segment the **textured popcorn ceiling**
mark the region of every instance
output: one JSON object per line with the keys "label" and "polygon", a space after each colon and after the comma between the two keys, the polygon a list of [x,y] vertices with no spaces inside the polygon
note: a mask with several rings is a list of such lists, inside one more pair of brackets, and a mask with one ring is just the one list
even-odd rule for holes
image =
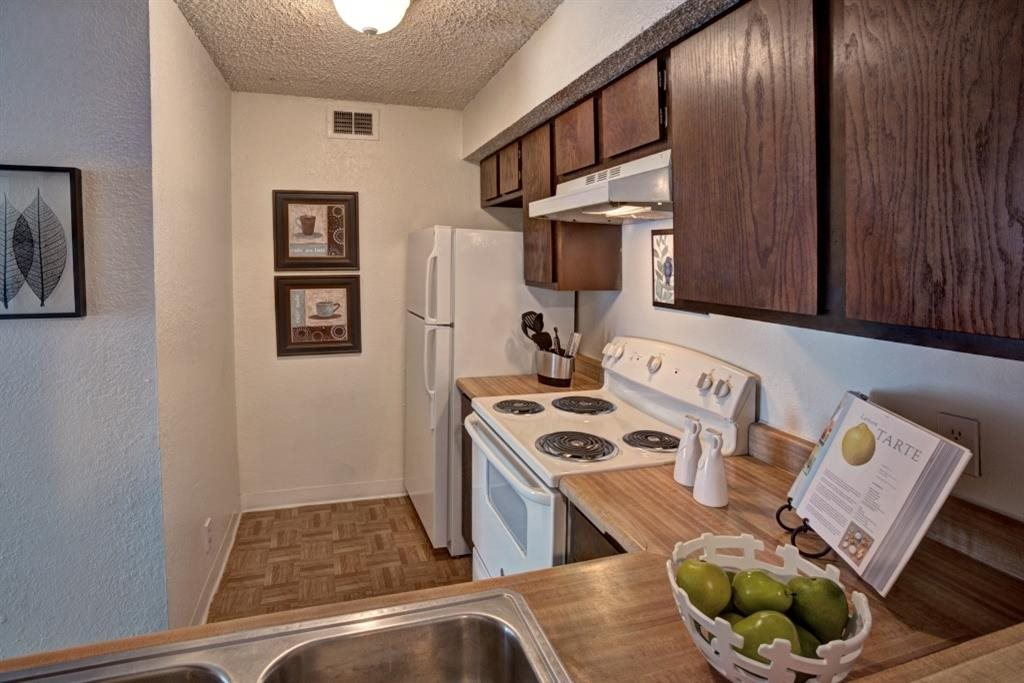
{"label": "textured popcorn ceiling", "polygon": [[346,26],[338,16],[330,0],[175,0],[233,90],[461,109],[551,14],[562,0],[413,0],[403,21],[395,30],[379,36],[362,35]]}

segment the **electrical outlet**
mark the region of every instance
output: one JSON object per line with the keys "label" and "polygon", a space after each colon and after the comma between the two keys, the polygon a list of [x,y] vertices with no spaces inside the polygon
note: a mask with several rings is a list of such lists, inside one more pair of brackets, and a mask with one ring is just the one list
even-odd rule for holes
{"label": "electrical outlet", "polygon": [[213,537],[213,521],[211,517],[207,517],[204,521],[202,527],[202,533],[204,552],[208,555],[212,547]]}
{"label": "electrical outlet", "polygon": [[938,415],[938,433],[970,450],[973,454],[963,473],[973,477],[981,477],[980,458],[980,423],[974,419],[941,412]]}

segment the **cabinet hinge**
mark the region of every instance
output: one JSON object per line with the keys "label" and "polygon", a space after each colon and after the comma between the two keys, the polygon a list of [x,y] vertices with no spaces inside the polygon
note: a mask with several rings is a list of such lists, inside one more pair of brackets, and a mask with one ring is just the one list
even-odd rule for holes
{"label": "cabinet hinge", "polygon": [[667,71],[664,69],[658,69],[658,88],[663,91],[667,91]]}
{"label": "cabinet hinge", "polygon": [[661,126],[667,128],[668,126],[669,114],[669,110],[667,105],[659,108],[659,121]]}

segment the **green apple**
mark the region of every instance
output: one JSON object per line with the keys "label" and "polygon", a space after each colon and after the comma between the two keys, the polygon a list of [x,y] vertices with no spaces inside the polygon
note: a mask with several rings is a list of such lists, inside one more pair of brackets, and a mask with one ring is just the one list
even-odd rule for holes
{"label": "green apple", "polygon": [[717,615],[724,619],[732,626],[733,626],[740,621],[745,618],[744,616],[734,612],[727,611]]}
{"label": "green apple", "polygon": [[786,585],[762,570],[746,570],[737,573],[733,580],[733,603],[738,611],[746,616],[762,610],[772,610],[780,612],[786,612],[792,604],[792,597]]}
{"label": "green apple", "polygon": [[733,627],[734,632],[743,637],[743,646],[735,649],[741,654],[758,661],[768,663],[767,659],[758,654],[758,647],[763,644],[770,644],[777,638],[782,638],[790,642],[793,653],[801,653],[801,648],[798,633],[794,624],[782,613],[772,610],[763,610],[754,613],[737,622]]}
{"label": "green apple", "polygon": [[686,592],[693,606],[707,616],[713,619],[720,614],[729,602],[731,597],[731,589],[728,578],[724,571],[716,565],[703,560],[687,559],[678,567],[676,575],[676,582],[679,587]]}
{"label": "green apple", "polygon": [[821,644],[817,637],[799,624],[794,622],[797,632],[800,645],[800,654],[805,657],[809,658],[820,659],[817,654],[817,649]]}
{"label": "green apple", "polygon": [[849,607],[845,594],[840,586],[829,579],[821,577],[794,577],[787,585],[793,596],[793,602],[790,614],[803,625],[823,643],[842,638],[849,616]]}

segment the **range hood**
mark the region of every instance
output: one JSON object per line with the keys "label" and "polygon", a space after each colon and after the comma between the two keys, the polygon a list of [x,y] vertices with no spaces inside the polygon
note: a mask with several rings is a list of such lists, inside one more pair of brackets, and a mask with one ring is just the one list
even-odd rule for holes
{"label": "range hood", "polygon": [[567,222],[620,224],[627,220],[654,220],[672,217],[671,181],[671,150],[661,152],[600,171],[557,185],[555,196],[529,203],[529,216]]}

